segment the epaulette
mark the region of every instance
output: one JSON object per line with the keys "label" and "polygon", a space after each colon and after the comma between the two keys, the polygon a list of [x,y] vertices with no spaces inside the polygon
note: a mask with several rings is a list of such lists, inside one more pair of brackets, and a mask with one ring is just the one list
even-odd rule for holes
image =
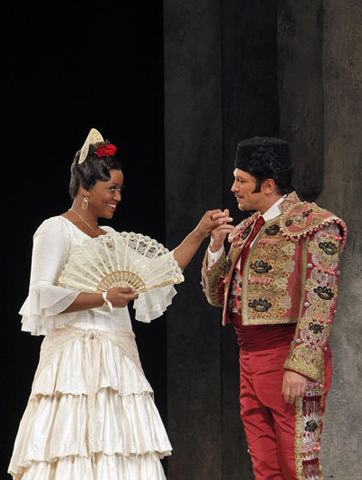
{"label": "epaulette", "polygon": [[341,249],[342,251],[346,240],[347,230],[345,223],[334,214],[318,206],[314,203],[305,202],[300,201],[296,203],[290,203],[285,210],[283,210],[280,222],[280,228],[281,232],[287,240],[297,240],[303,237],[305,238],[323,228],[335,223],[339,225],[341,230],[341,234],[338,239],[341,241]]}
{"label": "epaulette", "polygon": [[228,239],[229,243],[233,244],[233,246],[239,246],[238,244],[243,242],[250,232],[250,227],[254,222],[259,215],[259,214],[260,213],[256,212],[249,217],[245,219],[233,229],[233,231],[228,235]]}

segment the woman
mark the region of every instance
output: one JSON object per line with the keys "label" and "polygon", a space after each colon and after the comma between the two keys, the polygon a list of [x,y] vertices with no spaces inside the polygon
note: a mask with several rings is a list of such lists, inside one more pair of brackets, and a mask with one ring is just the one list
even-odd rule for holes
{"label": "woman", "polygon": [[[129,288],[112,288],[103,293],[88,293],[60,287],[56,282],[71,252],[85,241],[113,231],[110,227],[98,226],[98,218],[112,218],[121,198],[123,175],[120,163],[115,157],[116,147],[105,141],[97,130],[92,129],[82,148],[76,155],[71,168],[70,193],[73,200],[71,210],[43,222],[34,235],[32,266],[29,295],[20,312],[23,316],[22,329],[36,335],[45,335],[29,401],[19,428],[8,472],[16,479],[31,480],[116,480],[145,479],[156,480],[165,478],[160,459],[171,453],[171,446],[153,399],[152,390],[142,371],[127,306],[132,299],[138,320],[148,322],[162,315],[176,293],[172,285],[137,295]],[[226,216],[215,222],[211,217],[220,210],[206,212],[198,225],[174,251],[174,256],[182,270],[186,267],[202,242],[216,225],[229,220]]]}

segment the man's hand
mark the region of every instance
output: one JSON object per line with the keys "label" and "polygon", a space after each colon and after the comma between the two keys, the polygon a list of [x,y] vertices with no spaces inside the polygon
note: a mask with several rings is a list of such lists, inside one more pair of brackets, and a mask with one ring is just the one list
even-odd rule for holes
{"label": "man's hand", "polygon": [[[173,254],[181,269],[185,269],[197,251],[204,239],[211,235],[212,230],[233,220],[228,215],[228,211],[223,212],[219,209],[214,210],[210,210],[205,213],[195,229],[183,240],[179,246],[174,249]],[[232,229],[234,227],[228,227]]]}
{"label": "man's hand", "polygon": [[283,396],[286,403],[293,404],[299,398],[303,397],[305,393],[306,389],[307,378],[301,374],[291,371],[285,371],[283,379],[282,390],[281,392]]}
{"label": "man's hand", "polygon": [[210,248],[211,252],[216,252],[222,248],[225,239],[227,235],[233,231],[234,226],[227,223],[233,220],[229,215],[229,210],[225,209],[224,211],[218,211],[212,215],[212,220],[217,222],[217,224],[211,232],[211,237]]}

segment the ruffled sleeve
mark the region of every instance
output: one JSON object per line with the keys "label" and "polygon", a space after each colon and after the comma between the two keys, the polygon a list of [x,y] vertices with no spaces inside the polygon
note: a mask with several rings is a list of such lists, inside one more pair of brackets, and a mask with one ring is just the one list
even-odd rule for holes
{"label": "ruffled sleeve", "polygon": [[140,294],[138,299],[134,301],[133,307],[136,311],[135,319],[145,323],[149,323],[153,320],[161,316],[172,302],[173,298],[177,293],[173,285],[169,285],[146,292]]}
{"label": "ruffled sleeve", "polygon": [[[163,315],[169,305],[171,305],[173,297],[175,296],[177,292],[173,285],[168,285],[163,287],[158,288],[139,294],[139,298],[134,301],[133,308],[136,310],[135,319],[145,323],[149,323],[153,320]],[[173,256],[173,250],[169,253]]]}
{"label": "ruffled sleeve", "polygon": [[56,286],[58,277],[68,258],[71,242],[70,234],[66,224],[66,220],[61,217],[54,217],[43,222],[34,235],[33,244],[31,274],[29,294],[19,313],[23,316],[22,321],[22,330],[29,332],[34,335],[44,335],[54,328],[60,328],[75,317],[76,313],[58,315],[71,305],[80,292]]}

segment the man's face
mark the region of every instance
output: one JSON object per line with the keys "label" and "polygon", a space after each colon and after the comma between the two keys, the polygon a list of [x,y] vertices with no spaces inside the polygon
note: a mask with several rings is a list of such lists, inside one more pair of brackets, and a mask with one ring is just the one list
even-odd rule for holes
{"label": "man's face", "polygon": [[260,210],[263,202],[264,196],[261,192],[253,193],[256,187],[256,181],[255,177],[244,171],[239,169],[235,169],[233,173],[234,177],[234,181],[232,185],[231,190],[234,194],[237,200],[238,208],[242,211],[256,210]]}

